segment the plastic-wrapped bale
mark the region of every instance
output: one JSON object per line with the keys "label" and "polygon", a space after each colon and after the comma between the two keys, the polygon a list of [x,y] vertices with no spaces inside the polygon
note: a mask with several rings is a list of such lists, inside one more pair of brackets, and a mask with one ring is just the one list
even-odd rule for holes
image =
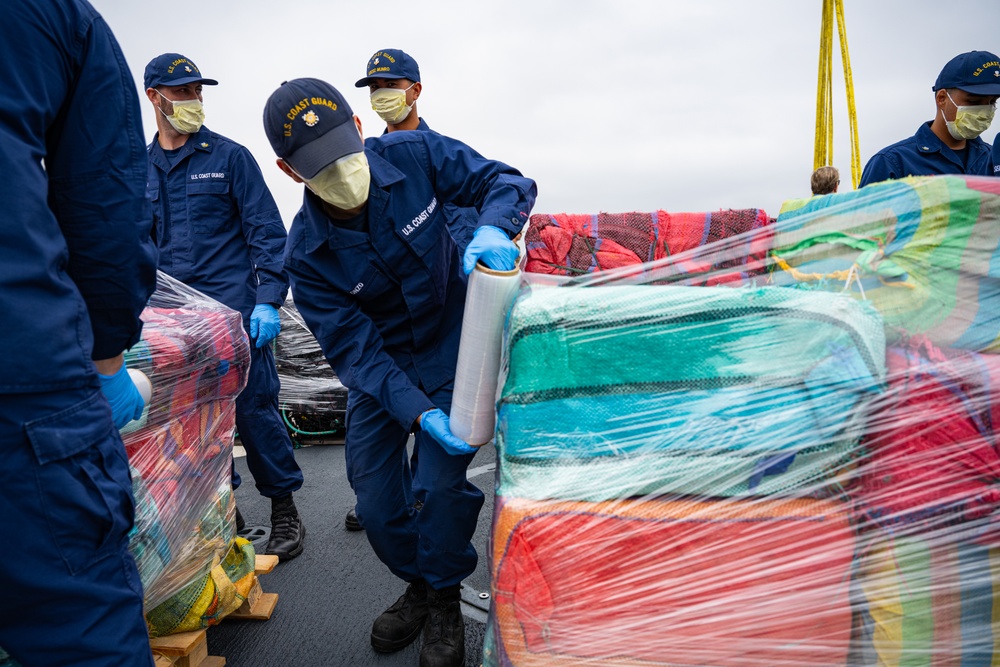
{"label": "plastic-wrapped bale", "polygon": [[483,655],[486,667],[575,667],[581,665],[632,667],[711,665],[722,667],[791,667],[845,665],[852,626],[850,578],[855,543],[846,505],[835,499],[737,499],[649,498],[600,503],[497,498],[492,545],[493,609]]}
{"label": "plastic-wrapped bale", "polygon": [[146,609],[153,609],[191,583],[209,574],[214,562],[227,552],[235,535],[235,509],[230,480],[235,421],[235,400],[246,384],[249,361],[249,345],[239,314],[160,272],[158,286],[142,316],[144,324],[141,341],[126,354],[128,366],[146,372],[153,385],[152,400],[141,418],[121,431],[133,473],[133,488],[137,490],[136,527],[131,536],[132,551],[142,569]]}
{"label": "plastic-wrapped bale", "polygon": [[883,313],[891,340],[913,334],[925,334],[938,346],[1000,353],[1000,179],[986,177],[935,176],[909,178],[869,185],[859,190],[785,203],[774,228],[773,281],[777,284],[805,284],[836,291],[848,289],[857,297],[869,300]]}
{"label": "plastic-wrapped bale", "polygon": [[[1000,664],[1000,506],[1000,442],[997,435],[998,310],[999,180],[944,176],[907,179],[787,205],[774,226],[774,250],[766,257],[767,275],[752,275],[737,288],[683,287],[710,283],[689,266],[694,257],[710,268],[734,259],[738,246],[726,239],[664,258],[570,277],[526,276],[530,285],[509,314],[504,385],[498,400],[498,484],[491,548],[494,604],[488,630],[485,665],[869,665]],[[712,312],[715,291],[751,294],[759,288],[812,301],[824,323],[799,325],[799,338],[767,331],[769,316],[749,317],[725,336],[725,308],[708,319],[696,307]],[[734,516],[737,506],[828,506],[825,535],[771,528],[774,515]],[[690,529],[691,539],[662,532],[645,541],[632,537],[688,517],[678,506],[702,506]],[[681,402],[669,392],[698,390],[708,368],[745,368]],[[834,448],[812,475],[793,476],[812,443]],[[663,345],[657,326],[671,315],[687,327],[687,343]],[[740,457],[694,459],[713,442],[733,443],[729,454],[772,454],[750,464]],[[657,457],[684,443],[697,465],[662,465]],[[841,303],[856,301],[862,310],[834,318],[822,295]],[[665,295],[688,288],[691,309],[674,312]],[[797,376],[810,401],[772,389]],[[802,568],[798,588],[770,578],[772,562],[783,576]],[[854,342],[846,345],[824,333],[838,320]],[[875,359],[881,346],[886,366],[857,363],[866,347]],[[646,367],[630,368],[643,343],[649,348]],[[563,307],[574,290],[586,295],[573,310]],[[518,309],[527,303],[538,311],[523,321]],[[772,608],[795,616],[770,622]],[[600,296],[608,288],[622,289],[615,300]],[[653,566],[642,568],[650,555],[663,553]],[[704,334],[719,330],[718,345]],[[843,557],[839,571],[827,559]]]}
{"label": "plastic-wrapped bale", "polygon": [[998,664],[1000,656],[1000,450],[996,429],[1000,422],[1000,356],[936,347],[926,336],[916,336],[888,350],[889,388],[876,404],[864,441],[869,453],[855,489],[858,525],[863,529],[858,574],[861,597],[857,653],[860,664],[888,667],[910,664]]}
{"label": "plastic-wrapped bale", "polygon": [[1000,445],[996,431],[1000,428],[1000,356],[936,347],[925,336],[916,336],[904,346],[888,349],[889,388],[877,401],[863,441],[870,455],[861,470],[856,494],[859,512],[867,527],[875,527],[901,535],[916,532],[926,534],[998,514],[1000,507]]}
{"label": "plastic-wrapped bale", "polygon": [[282,330],[275,342],[275,360],[281,386],[279,398],[282,414],[293,438],[297,441],[314,437],[329,436],[343,433],[346,413],[347,390],[330,367],[313,335],[308,329],[293,303],[289,300],[280,310]]}
{"label": "plastic-wrapped bale", "polygon": [[683,493],[716,496],[763,495],[781,492],[821,494],[837,488],[839,475],[856,459],[868,408],[883,384],[885,345],[882,322],[875,310],[845,295],[780,288],[749,288],[618,285],[601,287],[542,287],[523,292],[509,315],[506,348],[508,370],[499,398],[497,444],[501,461],[499,493],[503,496],[540,499],[555,498],[598,501],[647,494]]}
{"label": "plastic-wrapped bale", "polygon": [[[680,256],[674,265],[699,282],[710,285],[743,281],[761,272],[770,246],[769,226],[774,221],[760,208],[693,213],[670,213],[666,211],[587,214],[537,214],[531,216],[525,236],[526,259],[525,270],[532,273],[572,276],[597,272]],[[698,253],[696,249],[712,245],[712,253]]]}

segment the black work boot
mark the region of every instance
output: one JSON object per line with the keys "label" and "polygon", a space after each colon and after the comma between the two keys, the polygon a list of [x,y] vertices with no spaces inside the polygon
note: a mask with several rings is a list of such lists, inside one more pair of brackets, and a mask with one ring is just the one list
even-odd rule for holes
{"label": "black work boot", "polygon": [[297,511],[291,494],[278,498],[272,498],[271,525],[271,533],[265,551],[269,555],[277,555],[280,561],[290,560],[302,553],[305,533],[304,525]]}
{"label": "black work boot", "polygon": [[346,515],[344,523],[345,527],[348,531],[362,531],[364,528],[356,512],[356,508],[352,507]]}
{"label": "black work boot", "polygon": [[239,535],[245,531],[246,527],[245,520],[240,511],[238,505],[235,508],[235,527],[237,535]]}
{"label": "black work boot", "polygon": [[412,643],[416,639],[424,625],[428,614],[427,603],[427,587],[423,579],[419,579],[410,583],[405,593],[373,622],[371,634],[371,644],[376,651],[387,653],[398,651]]}
{"label": "black work boot", "polygon": [[419,667],[463,667],[465,660],[464,622],[460,605],[460,584],[438,590],[428,588],[427,597],[428,619],[423,632],[423,644],[420,655]]}

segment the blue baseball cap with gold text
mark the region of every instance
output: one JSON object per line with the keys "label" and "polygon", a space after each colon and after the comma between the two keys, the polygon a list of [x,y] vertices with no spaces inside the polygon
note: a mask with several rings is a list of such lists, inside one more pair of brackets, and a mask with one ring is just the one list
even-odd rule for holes
{"label": "blue baseball cap with gold text", "polygon": [[193,61],[178,53],[166,53],[153,58],[147,65],[144,72],[144,85],[146,89],[155,88],[160,85],[169,86],[177,86],[192,83],[200,83],[206,85],[217,85],[219,81],[204,77]]}
{"label": "blue baseball cap with gold text", "polygon": [[355,83],[355,87],[364,87],[369,85],[371,79],[377,78],[392,79],[407,79],[415,83],[420,81],[420,75],[418,65],[414,59],[400,49],[385,49],[376,52],[369,60],[366,70],[366,76]]}
{"label": "blue baseball cap with gold text", "polygon": [[312,78],[300,78],[284,82],[268,97],[263,114],[264,130],[276,155],[287,163],[304,179],[311,179],[324,168],[344,156],[365,150],[363,140],[353,120],[354,113],[340,92],[327,82]]}
{"label": "blue baseball cap with gold text", "polygon": [[952,59],[944,66],[935,83],[932,90],[956,88],[975,95],[1000,96],[1000,58],[991,52],[981,51],[971,51],[957,56]]}

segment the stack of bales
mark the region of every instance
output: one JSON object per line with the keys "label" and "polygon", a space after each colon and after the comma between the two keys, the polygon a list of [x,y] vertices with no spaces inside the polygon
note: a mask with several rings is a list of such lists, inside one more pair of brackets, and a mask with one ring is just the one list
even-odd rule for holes
{"label": "stack of bales", "polygon": [[[651,261],[583,271],[576,278],[529,280],[510,312],[505,345],[506,372],[498,398],[498,482],[492,546],[494,608],[486,645],[486,665],[786,665],[893,664],[890,654],[981,655],[991,639],[992,609],[982,595],[991,590],[989,528],[997,493],[990,355],[958,349],[964,340],[986,351],[1000,335],[996,254],[1000,214],[988,180],[943,177],[874,185],[860,191],[788,204],[774,225],[760,225]],[[532,244],[528,233],[528,269],[562,252]],[[600,248],[601,238],[575,239],[568,246]],[[535,216],[543,230],[560,216]],[[939,372],[928,392],[928,362]],[[914,445],[914,431],[931,444]]]}

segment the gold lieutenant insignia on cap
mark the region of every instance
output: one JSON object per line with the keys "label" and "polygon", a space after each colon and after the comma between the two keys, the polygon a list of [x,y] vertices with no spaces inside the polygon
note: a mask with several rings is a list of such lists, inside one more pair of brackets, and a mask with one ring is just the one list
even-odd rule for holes
{"label": "gold lieutenant insignia on cap", "polygon": [[379,57],[378,59],[377,57],[372,60],[373,64],[377,65],[379,62]]}
{"label": "gold lieutenant insignia on cap", "polygon": [[319,121],[319,117],[314,111],[310,109],[307,113],[303,115],[303,119],[307,126],[312,127],[316,125]]}
{"label": "gold lieutenant insignia on cap", "polygon": [[185,66],[185,71],[189,72],[193,71],[192,70],[190,66]]}

